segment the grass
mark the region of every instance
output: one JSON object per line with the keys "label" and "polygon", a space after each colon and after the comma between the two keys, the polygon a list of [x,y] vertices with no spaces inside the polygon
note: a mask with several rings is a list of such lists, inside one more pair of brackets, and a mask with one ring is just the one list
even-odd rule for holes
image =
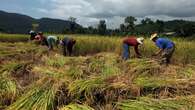
{"label": "grass", "polygon": [[[75,38],[77,42],[75,48],[74,47],[75,51],[74,54],[77,55],[82,55],[98,53],[103,51],[108,52],[115,52],[119,54],[121,54],[122,46],[122,38],[116,37],[100,36],[96,36],[78,35],[66,35]],[[170,38],[175,42],[176,46],[176,51],[173,58],[173,62],[182,64],[184,65],[189,63],[193,63],[195,59],[195,51],[195,47],[193,46],[195,42],[195,40],[189,40],[182,38]],[[151,56],[157,48],[155,47],[154,43],[148,40],[148,39],[144,41],[144,46],[141,46],[141,51],[145,57],[151,57]],[[0,41],[12,41],[17,42],[18,40],[23,41],[25,41],[22,39],[26,39],[27,41],[28,35],[16,35],[0,34]],[[65,35],[56,35],[62,38]],[[131,49],[131,53],[133,53],[133,49]]]}
{"label": "grass", "polygon": [[98,78],[98,77],[96,78],[91,78],[87,80],[77,80],[70,84],[68,88],[69,90],[69,94],[72,94],[72,92],[74,96],[76,93],[79,97],[84,91],[85,96],[92,96],[94,95],[90,93],[92,93],[99,89],[101,89],[105,87],[105,85],[102,78]]}
{"label": "grass", "polygon": [[[22,42],[20,41],[25,42],[29,40],[29,39],[27,35],[13,34],[1,34],[0,32],[0,38],[1,40],[0,41],[5,42]],[[14,40],[13,41],[13,39],[14,39]]]}
{"label": "grass", "polygon": [[[8,105],[12,103],[13,103],[13,102],[17,96],[18,92],[17,93],[18,89],[17,91],[17,86],[15,82],[15,81],[12,80],[8,77],[4,76],[0,76],[0,105]],[[6,74],[8,73],[3,73]]]}
{"label": "grass", "polygon": [[[58,82],[52,79],[44,78],[39,81],[38,82],[35,86],[21,97],[15,102],[6,109],[9,110],[41,110],[53,110],[54,108],[54,101],[55,95],[57,91],[59,86],[58,83],[55,82]],[[44,84],[42,83],[43,81],[44,83]]]}
{"label": "grass", "polygon": [[195,66],[193,65],[189,65],[191,66],[188,66],[178,70],[178,75],[182,77],[182,76],[188,78],[192,78],[195,73]]}
{"label": "grass", "polygon": [[191,105],[192,101],[191,100],[186,98],[170,99],[153,99],[146,97],[141,97],[136,100],[128,100],[118,103],[118,108],[121,110],[193,110],[192,103]]}
{"label": "grass", "polygon": [[[113,37],[108,37],[76,35],[74,37],[77,41],[74,56],[68,57],[63,56],[59,49],[56,49],[52,52],[48,52],[48,49],[44,46],[39,46],[35,44],[22,42],[8,43],[0,43],[0,98],[0,109],[13,110],[96,110],[174,110],[193,110],[195,96],[194,95],[194,83],[195,79],[194,55],[195,49],[193,46],[194,40],[189,41],[181,38],[173,39],[177,44],[177,49],[172,62],[174,63],[167,67],[161,66],[155,58],[151,58],[150,56],[156,49],[152,41],[146,40],[144,46],[140,47],[144,57],[141,59],[134,58],[133,54],[131,54],[131,59],[126,61],[121,60],[121,38]],[[11,36],[21,36],[17,38],[28,36],[26,35],[6,35],[10,37],[1,37],[14,40]],[[132,48],[130,53],[133,53]],[[27,81],[28,83],[23,86]]]}
{"label": "grass", "polygon": [[90,107],[85,105],[75,104],[70,104],[66,106],[59,109],[60,110],[94,110],[94,109]]}

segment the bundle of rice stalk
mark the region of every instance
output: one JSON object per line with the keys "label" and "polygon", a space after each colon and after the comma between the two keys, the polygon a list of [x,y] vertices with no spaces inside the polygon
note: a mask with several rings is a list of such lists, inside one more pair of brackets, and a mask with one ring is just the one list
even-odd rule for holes
{"label": "bundle of rice stalk", "polygon": [[74,79],[80,79],[88,76],[86,75],[88,74],[84,74],[84,73],[80,67],[78,66],[71,66],[68,71],[67,74],[69,76]]}
{"label": "bundle of rice stalk", "polygon": [[37,74],[42,77],[46,77],[44,76],[60,79],[58,78],[62,79],[60,78],[65,78],[66,75],[67,77],[66,73],[67,73],[65,69],[63,67],[62,69],[56,68],[45,66],[36,66],[32,69],[32,73],[33,72]]}
{"label": "bundle of rice stalk", "polygon": [[119,59],[117,55],[115,54],[109,53],[105,53],[105,63],[103,68],[102,69],[102,75],[106,77],[112,76],[115,75],[121,74],[121,71],[118,65],[119,64],[117,60]]}
{"label": "bundle of rice stalk", "polygon": [[101,76],[107,78],[113,76],[118,75],[122,73],[120,69],[121,68],[116,67],[118,66],[110,65],[105,65],[102,69],[102,71]]}
{"label": "bundle of rice stalk", "polygon": [[195,66],[194,65],[191,65],[187,66],[183,68],[178,69],[177,72],[178,76],[188,78],[193,78],[191,77],[195,76]]}
{"label": "bundle of rice stalk", "polygon": [[94,110],[94,109],[86,105],[74,104],[70,104],[66,106],[59,109],[60,110]]}
{"label": "bundle of rice stalk", "polygon": [[89,62],[87,70],[89,70],[89,72],[96,75],[100,75],[104,77],[108,77],[113,75],[117,75],[117,74],[121,73],[120,70],[120,68],[118,66],[118,56],[116,54],[110,53],[100,53],[94,56],[89,59]]}
{"label": "bundle of rice stalk", "polygon": [[118,109],[123,110],[193,110],[193,104],[191,100],[186,98],[170,99],[154,99],[146,97],[142,97],[136,100],[128,100],[121,102],[117,103]]}
{"label": "bundle of rice stalk", "polygon": [[102,73],[101,67],[102,69],[104,67],[104,63],[105,61],[101,59],[103,58],[97,58],[93,57],[89,59],[89,62],[88,67],[87,67],[90,72],[94,74],[98,74]]}
{"label": "bundle of rice stalk", "polygon": [[46,65],[55,67],[60,68],[58,67],[63,67],[68,59],[67,59],[64,57],[56,54],[55,56],[51,57],[43,57],[43,59]]}
{"label": "bundle of rice stalk", "polygon": [[156,88],[165,86],[169,84],[170,83],[171,83],[168,79],[164,78],[153,77],[149,77],[145,76],[146,77],[139,77],[134,80],[134,83],[141,87],[146,88]]}
{"label": "bundle of rice stalk", "polygon": [[92,101],[93,99],[93,93],[96,92],[101,89],[101,90],[105,89],[106,83],[105,85],[104,79],[100,77],[95,77],[97,78],[93,78],[85,79],[77,80],[68,85],[69,93],[71,95],[75,95],[79,97],[80,97],[82,93],[87,97],[85,98],[89,97]]}
{"label": "bundle of rice stalk", "polygon": [[152,60],[148,59],[133,59],[128,62],[126,63],[128,63],[131,68],[132,66],[132,70],[135,71],[135,72],[140,74],[141,73],[148,73],[152,74],[159,73],[160,67],[160,66],[157,61]]}
{"label": "bundle of rice stalk", "polygon": [[0,76],[0,105],[7,105],[13,102],[15,99],[17,95],[17,88],[16,83],[9,78],[8,77],[4,77]]}
{"label": "bundle of rice stalk", "polygon": [[4,72],[5,71],[13,72],[13,71],[18,69],[22,67],[22,64],[13,62],[9,62],[11,63],[7,63],[6,65],[3,65],[0,71],[0,73]]}
{"label": "bundle of rice stalk", "polygon": [[6,109],[9,110],[53,110],[54,108],[54,101],[55,95],[58,90],[59,86],[61,86],[61,83],[58,81],[54,79],[50,78],[44,78],[40,80],[34,85],[34,87],[22,96]]}

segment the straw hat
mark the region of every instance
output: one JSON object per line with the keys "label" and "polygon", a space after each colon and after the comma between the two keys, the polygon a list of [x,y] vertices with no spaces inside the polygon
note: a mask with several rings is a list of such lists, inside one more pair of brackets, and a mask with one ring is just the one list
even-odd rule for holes
{"label": "straw hat", "polygon": [[139,44],[143,44],[144,40],[144,38],[142,37],[138,38],[137,37],[137,41]]}
{"label": "straw hat", "polygon": [[157,35],[159,34],[155,33],[151,35],[150,40],[152,40],[157,37],[159,36]]}
{"label": "straw hat", "polygon": [[31,33],[29,34],[35,33],[32,29],[29,33]]}

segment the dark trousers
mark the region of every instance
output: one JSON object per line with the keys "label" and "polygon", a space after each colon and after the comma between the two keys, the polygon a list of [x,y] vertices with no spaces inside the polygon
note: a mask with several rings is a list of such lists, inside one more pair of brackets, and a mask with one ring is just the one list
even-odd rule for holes
{"label": "dark trousers", "polygon": [[125,60],[129,59],[130,57],[129,45],[125,43],[123,43],[123,54],[122,58]]}
{"label": "dark trousers", "polygon": [[71,45],[66,45],[68,46],[64,45],[63,48],[63,55],[66,56],[67,56],[67,53],[70,57],[72,54],[72,50],[73,46]]}
{"label": "dark trousers", "polygon": [[171,59],[173,54],[175,50],[175,44],[172,48],[166,49],[164,50],[161,56],[161,62],[159,63],[164,64],[169,64],[170,63],[170,59]]}

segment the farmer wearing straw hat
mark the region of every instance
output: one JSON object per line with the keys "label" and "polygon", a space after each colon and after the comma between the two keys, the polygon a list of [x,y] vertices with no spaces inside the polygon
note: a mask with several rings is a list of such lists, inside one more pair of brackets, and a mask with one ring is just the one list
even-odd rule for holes
{"label": "farmer wearing straw hat", "polygon": [[43,32],[38,32],[38,35],[35,36],[35,42],[36,40],[39,44],[43,45],[47,45],[48,46],[46,37],[43,35]]}
{"label": "farmer wearing straw hat", "polygon": [[32,30],[29,32],[30,36],[30,40],[34,40],[36,35],[38,34],[34,31]]}
{"label": "farmer wearing straw hat", "polygon": [[37,32],[39,33],[35,36],[35,40],[39,41],[39,42],[43,41],[44,38],[43,33],[44,32]]}
{"label": "farmer wearing straw hat", "polygon": [[76,40],[72,38],[64,37],[64,39],[59,41],[61,42],[60,43],[63,47],[63,55],[66,56],[68,52],[69,56],[71,56],[73,48],[73,47],[76,43]]}
{"label": "farmer wearing straw hat", "polygon": [[48,46],[49,50],[53,50],[53,47],[56,46],[58,47],[59,42],[59,38],[55,36],[48,36],[47,39]]}
{"label": "farmer wearing straw hat", "polygon": [[161,54],[161,59],[160,63],[162,64],[166,64],[167,66],[170,62],[170,60],[175,50],[175,44],[171,41],[168,39],[164,38],[160,38],[157,33],[153,33],[155,34],[152,34],[150,40],[154,42],[155,44],[159,49],[160,50],[156,52],[153,56],[157,56]]}
{"label": "farmer wearing straw hat", "polygon": [[141,58],[141,54],[139,52],[138,46],[143,44],[144,38],[143,37],[139,38],[133,37],[134,36],[126,38],[123,40],[123,59],[125,60],[129,59],[130,55],[129,47],[132,46],[133,46],[135,51],[136,55],[137,58]]}

